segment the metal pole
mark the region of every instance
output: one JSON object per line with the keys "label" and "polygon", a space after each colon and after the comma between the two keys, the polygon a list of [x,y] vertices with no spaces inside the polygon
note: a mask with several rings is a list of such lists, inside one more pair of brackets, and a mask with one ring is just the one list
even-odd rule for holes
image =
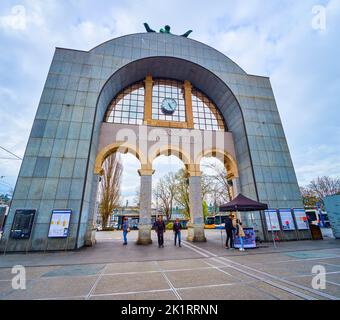
{"label": "metal pole", "polygon": [[274,242],[274,247],[277,248],[274,235],[274,231],[272,225],[270,214],[270,212],[268,212],[270,225],[271,230],[272,234],[273,244]]}

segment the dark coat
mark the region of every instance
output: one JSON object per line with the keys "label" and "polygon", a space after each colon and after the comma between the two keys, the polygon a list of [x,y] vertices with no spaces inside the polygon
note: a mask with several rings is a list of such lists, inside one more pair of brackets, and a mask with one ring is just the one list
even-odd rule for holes
{"label": "dark coat", "polygon": [[178,222],[174,222],[173,227],[173,231],[175,232],[179,232],[182,228],[181,223],[180,222],[176,223]]}
{"label": "dark coat", "polygon": [[155,230],[157,233],[164,232],[165,232],[165,225],[164,221],[160,221],[158,219],[155,223]]}
{"label": "dark coat", "polygon": [[230,231],[234,229],[232,219],[230,217],[226,217],[225,224],[225,229],[228,231]]}

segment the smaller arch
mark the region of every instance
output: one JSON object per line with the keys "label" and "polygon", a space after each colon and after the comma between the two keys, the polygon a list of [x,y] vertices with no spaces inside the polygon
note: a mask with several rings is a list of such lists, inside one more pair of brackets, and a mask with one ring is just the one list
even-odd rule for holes
{"label": "smaller arch", "polygon": [[174,146],[169,145],[165,145],[157,149],[153,152],[149,158],[149,162],[152,163],[155,159],[161,155],[169,156],[172,155],[176,156],[181,160],[182,160],[185,165],[187,165],[191,163],[191,160],[190,155],[186,154],[182,149]]}
{"label": "smaller arch", "polygon": [[108,145],[105,147],[97,154],[94,167],[94,173],[98,175],[102,175],[103,174],[103,170],[102,166],[106,158],[112,154],[116,152],[120,152],[125,154],[129,153],[135,156],[141,163],[141,159],[143,159],[141,152],[137,147],[132,145],[125,142],[115,142],[115,143]]}
{"label": "smaller arch", "polygon": [[214,148],[210,148],[212,149],[207,149],[200,152],[196,159],[195,163],[199,164],[203,157],[214,157],[220,160],[224,165],[227,171],[228,177],[233,178],[238,178],[239,176],[237,163],[235,159],[231,154],[226,151],[220,149]]}

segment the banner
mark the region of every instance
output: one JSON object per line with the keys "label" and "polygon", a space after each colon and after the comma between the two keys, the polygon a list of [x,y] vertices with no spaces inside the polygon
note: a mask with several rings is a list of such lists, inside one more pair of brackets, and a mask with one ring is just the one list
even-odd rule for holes
{"label": "banner", "polygon": [[10,233],[10,237],[14,239],[28,239],[30,238],[36,212],[36,209],[17,209],[15,212],[14,220],[12,226],[12,228]]}
{"label": "banner", "polygon": [[295,230],[295,226],[291,211],[291,209],[279,209],[279,212],[281,220],[282,225],[282,229],[286,231],[289,230]]}
{"label": "banner", "polygon": [[[256,241],[255,232],[253,228],[243,228],[245,234],[244,243],[244,248],[256,248]],[[240,248],[241,246],[241,245],[239,237],[236,236],[234,239],[234,248]]]}
{"label": "banner", "polygon": [[294,214],[296,222],[296,223],[298,230],[305,230],[309,229],[309,222],[308,220],[304,209],[293,209]]}
{"label": "banner", "polygon": [[265,210],[265,215],[266,219],[267,229],[269,231],[278,231],[280,230],[280,226],[277,214],[277,211],[274,209],[267,209],[269,210]]}
{"label": "banner", "polygon": [[70,210],[53,210],[50,225],[48,237],[51,238],[66,238],[68,235],[70,219],[72,211]]}

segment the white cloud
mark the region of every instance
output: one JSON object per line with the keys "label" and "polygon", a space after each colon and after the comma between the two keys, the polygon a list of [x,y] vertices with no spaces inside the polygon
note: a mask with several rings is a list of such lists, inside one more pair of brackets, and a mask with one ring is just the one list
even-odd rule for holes
{"label": "white cloud", "polygon": [[20,5],[16,5],[11,8],[11,11],[9,15],[0,16],[0,28],[16,30],[25,30],[27,25],[27,23],[26,10],[24,6]]}
{"label": "white cloud", "polygon": [[[148,22],[153,29],[158,30],[166,24],[171,24],[173,34],[180,34],[190,29],[195,30],[191,37],[211,45],[232,58],[248,73],[270,76],[299,180],[303,183],[314,176],[328,174],[340,174],[337,166],[339,151],[337,146],[340,139],[338,102],[340,82],[337,58],[340,54],[338,31],[340,26],[340,0],[300,1],[287,0],[280,2],[257,0],[240,1],[220,0],[213,3],[175,0],[167,4],[150,0],[140,1],[92,1],[88,0],[63,2],[55,0],[25,0],[19,1],[2,0],[0,6],[0,41],[1,45],[0,66],[0,106],[2,114],[2,125],[0,131],[0,142],[19,155],[23,153],[55,46],[88,50],[106,40],[125,34],[144,31],[142,22]],[[326,30],[319,32],[312,28],[312,7],[317,4],[325,5],[327,14]],[[19,168],[18,163],[0,161],[0,176],[5,172],[15,178]],[[16,5],[23,6],[25,11],[14,10]],[[326,146],[330,151],[320,151],[319,146]],[[166,162],[160,171],[170,166]],[[133,172],[139,168],[131,166]],[[307,150],[319,150],[311,153]]]}

